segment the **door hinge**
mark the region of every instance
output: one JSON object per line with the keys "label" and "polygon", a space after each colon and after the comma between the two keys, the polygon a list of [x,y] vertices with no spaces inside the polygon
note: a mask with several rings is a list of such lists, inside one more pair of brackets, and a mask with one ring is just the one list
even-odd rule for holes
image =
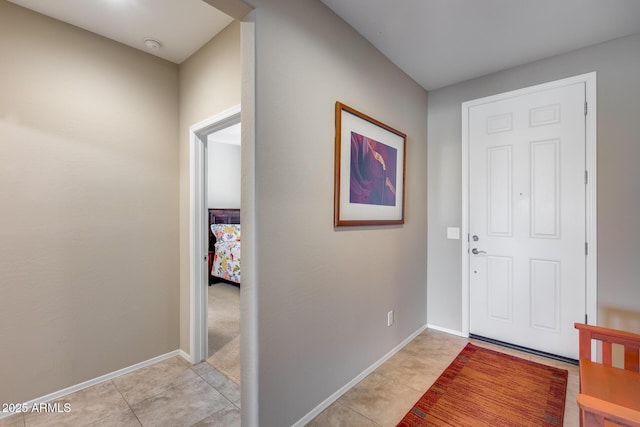
{"label": "door hinge", "polygon": [[585,242],[585,255],[588,255],[588,244],[589,243]]}
{"label": "door hinge", "polygon": [[584,103],[584,115],[586,116],[588,113],[588,104],[586,100]]}
{"label": "door hinge", "polygon": [[588,184],[588,171],[585,171],[584,174],[584,181],[585,185]]}

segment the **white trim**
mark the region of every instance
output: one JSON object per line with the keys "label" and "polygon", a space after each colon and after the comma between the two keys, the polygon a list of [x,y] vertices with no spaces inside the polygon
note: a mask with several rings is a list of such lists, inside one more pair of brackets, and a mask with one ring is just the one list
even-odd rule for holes
{"label": "white trim", "polygon": [[427,328],[430,330],[434,330],[461,337],[468,337],[468,334],[464,336],[463,332],[450,329],[431,324],[427,324]]}
{"label": "white trim", "polygon": [[182,350],[178,350],[178,355],[184,359],[188,362],[191,363],[191,359],[192,360],[191,356]]}
{"label": "white trim", "polygon": [[586,287],[586,310],[589,320],[589,324],[597,325],[597,236],[597,128],[596,71],[585,75],[586,89],[585,95],[588,106],[588,112],[586,122],[586,167],[589,174],[589,179],[586,188],[586,236],[589,252],[587,257],[586,276],[587,280]]}
{"label": "white trim", "polygon": [[586,168],[589,172],[589,179],[586,189],[586,228],[585,233],[589,248],[589,253],[586,259],[586,305],[585,310],[591,324],[597,324],[597,200],[597,175],[596,171],[597,153],[597,119],[596,88],[596,71],[555,81],[482,98],[462,103],[462,255],[462,336],[469,337],[469,258],[468,247],[469,219],[469,169],[469,119],[468,112],[470,108],[477,105],[515,97],[531,93],[583,82],[586,89],[585,97],[588,104],[585,133],[586,143]]}
{"label": "white trim", "polygon": [[207,356],[207,279],[208,233],[206,232],[208,225],[206,198],[207,185],[206,150],[207,135],[241,122],[240,106],[238,105],[189,127],[190,147],[190,233],[189,237],[190,245],[190,343],[191,362],[195,364],[205,360]]}
{"label": "white trim", "polygon": [[468,134],[468,122],[469,124],[468,109],[463,102],[462,107],[462,159],[461,163],[462,207],[461,247],[462,253],[462,325],[461,331],[463,337],[469,337],[470,312],[469,289],[469,255],[468,251],[469,233],[469,205],[468,207],[469,194],[468,190],[469,186],[469,159],[468,153],[469,149]]}
{"label": "white trim", "polygon": [[302,427],[307,424],[338,399],[344,394],[399,351],[427,328],[427,325],[424,325],[377,361],[363,371],[357,376],[335,392],[302,418],[292,425],[292,427]]}
{"label": "white trim", "polygon": [[[43,403],[50,402],[68,395],[99,384],[157,363],[177,356],[182,357],[189,362],[190,358],[186,353],[181,350],[175,350],[170,352],[124,368],[101,376],[63,389],[32,400],[25,402],[23,406],[28,408]],[[0,420],[16,414],[0,411]]]}
{"label": "white trim", "polygon": [[255,92],[256,58],[255,11],[251,11],[241,23],[241,48],[242,69],[241,82],[242,124],[241,136],[242,142],[241,148],[242,176],[241,181],[242,253],[242,283],[240,299],[241,321],[240,329],[241,367],[241,418],[243,426],[250,427],[259,425],[258,415],[259,411],[258,384],[258,292],[256,218],[256,119]]}

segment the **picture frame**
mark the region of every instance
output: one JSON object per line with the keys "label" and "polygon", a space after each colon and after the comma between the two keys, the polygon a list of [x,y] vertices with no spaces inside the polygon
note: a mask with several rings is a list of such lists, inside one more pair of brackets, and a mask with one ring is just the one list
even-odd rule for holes
{"label": "picture frame", "polygon": [[340,102],[336,102],[335,109],[334,211],[334,227],[348,226],[404,224],[404,211],[406,160],[406,134],[391,127]]}

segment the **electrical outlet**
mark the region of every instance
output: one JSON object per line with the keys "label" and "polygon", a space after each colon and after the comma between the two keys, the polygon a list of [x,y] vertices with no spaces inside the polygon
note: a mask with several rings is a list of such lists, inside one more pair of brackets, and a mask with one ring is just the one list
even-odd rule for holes
{"label": "electrical outlet", "polygon": [[392,326],[392,325],[394,321],[394,311],[392,310],[387,313],[387,325],[388,327]]}

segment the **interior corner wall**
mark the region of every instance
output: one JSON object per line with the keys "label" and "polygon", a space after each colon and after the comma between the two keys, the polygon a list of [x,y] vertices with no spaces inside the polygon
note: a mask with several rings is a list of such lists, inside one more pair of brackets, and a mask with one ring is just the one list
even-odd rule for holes
{"label": "interior corner wall", "polygon": [[180,145],[180,203],[179,207],[180,217],[180,348],[188,354],[190,350],[190,244],[189,240],[190,226],[190,170],[189,147],[190,141],[189,128],[194,125],[219,113],[240,104],[241,94],[240,25],[238,21],[234,21],[205,45],[179,66],[179,99],[180,121],[179,135]]}
{"label": "interior corner wall", "polygon": [[637,165],[640,155],[640,121],[637,116],[640,109],[640,87],[637,80],[640,75],[640,34],[592,46],[437,90],[429,92],[428,128],[429,132],[429,216],[428,311],[429,323],[457,331],[461,331],[461,240],[446,240],[446,226],[461,227],[461,103],[466,101],[593,71],[597,71],[597,171],[598,325],[640,332],[640,267],[636,250],[640,237],[640,169]]}
{"label": "interior corner wall", "polygon": [[178,66],[7,2],[0,0],[0,192],[3,201],[0,211],[0,402],[25,402],[178,349],[179,340],[178,271]]}
{"label": "interior corner wall", "polygon": [[[258,372],[259,425],[266,427],[292,425],[420,328],[426,323],[427,161],[427,92],[401,71],[342,20],[317,0],[255,0],[256,41],[256,179],[258,334]],[[333,228],[335,104],[337,100],[407,134],[405,225]],[[387,313],[395,310],[395,324],[387,328]]]}

